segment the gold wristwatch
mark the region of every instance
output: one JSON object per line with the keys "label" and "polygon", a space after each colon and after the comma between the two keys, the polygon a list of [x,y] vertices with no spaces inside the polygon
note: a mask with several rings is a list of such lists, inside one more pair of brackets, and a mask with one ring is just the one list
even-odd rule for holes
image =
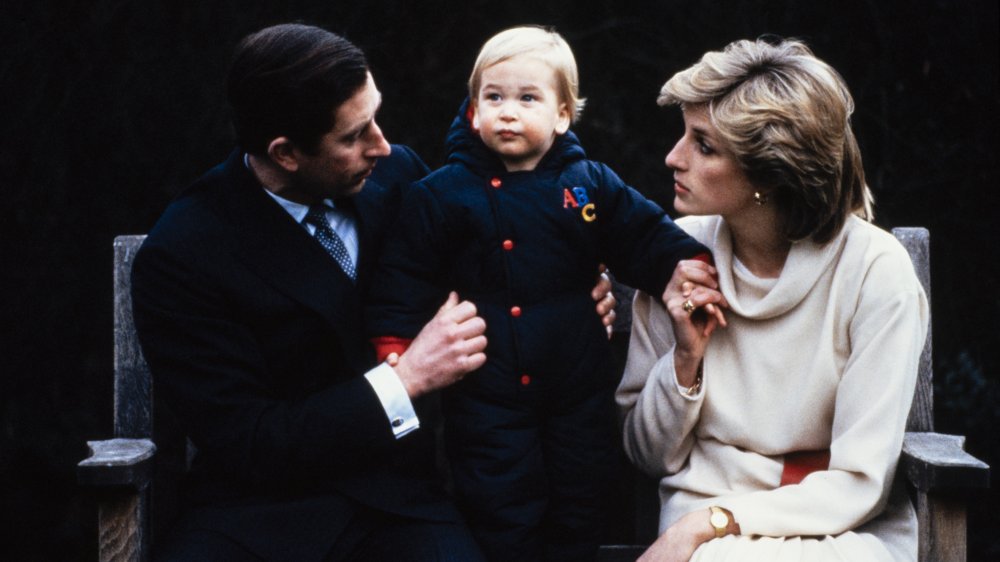
{"label": "gold wristwatch", "polygon": [[710,506],[710,517],[709,521],[715,530],[716,537],[720,538],[726,535],[729,526],[731,521],[729,515],[721,508],[717,506]]}

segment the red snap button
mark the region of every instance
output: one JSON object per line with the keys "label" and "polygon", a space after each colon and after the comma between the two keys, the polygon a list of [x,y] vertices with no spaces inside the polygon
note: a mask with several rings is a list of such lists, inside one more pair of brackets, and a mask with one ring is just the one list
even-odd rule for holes
{"label": "red snap button", "polygon": [[503,241],[502,246],[505,250],[511,250],[515,247],[513,241],[508,239]]}
{"label": "red snap button", "polygon": [[511,315],[514,317],[519,317],[521,314],[521,308],[518,306],[513,306],[510,310]]}
{"label": "red snap button", "polygon": [[491,182],[492,187],[496,188],[500,188],[502,184],[502,180],[498,177],[494,177],[495,178],[492,178],[490,184]]}
{"label": "red snap button", "polygon": [[528,386],[531,382],[531,378],[529,375],[525,374],[523,376],[522,374],[520,381],[523,386]]}

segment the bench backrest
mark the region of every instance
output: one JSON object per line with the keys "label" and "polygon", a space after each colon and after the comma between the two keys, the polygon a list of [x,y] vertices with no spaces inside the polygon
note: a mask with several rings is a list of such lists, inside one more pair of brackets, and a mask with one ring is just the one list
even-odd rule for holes
{"label": "bench backrest", "polygon": [[152,382],[150,373],[140,348],[132,316],[131,281],[131,269],[135,255],[144,239],[145,235],[117,236],[114,242],[114,436],[121,438],[153,438],[152,399]]}
{"label": "bench backrest", "polygon": [[155,391],[151,374],[141,351],[132,316],[131,279],[132,262],[146,235],[116,236],[114,243],[114,435],[118,438],[139,438],[152,439],[156,445],[155,469],[147,513],[150,520],[152,541],[164,533],[178,512],[179,486],[181,477],[188,467],[190,445],[185,437],[179,433],[174,422],[166,417],[165,408],[154,408]]}
{"label": "bench backrest", "polygon": [[[929,325],[925,342],[920,359],[917,384],[907,423],[906,431],[915,432],[915,431],[928,432],[933,431],[933,377],[932,354],[932,332]],[[933,302],[931,298],[930,247],[929,230],[921,227],[900,227],[892,229],[892,232],[909,253],[916,274],[926,294],[928,302]]]}

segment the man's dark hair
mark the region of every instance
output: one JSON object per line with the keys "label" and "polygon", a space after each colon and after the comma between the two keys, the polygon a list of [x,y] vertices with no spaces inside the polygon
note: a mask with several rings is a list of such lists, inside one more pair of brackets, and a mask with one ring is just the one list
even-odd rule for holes
{"label": "man's dark hair", "polygon": [[307,153],[315,150],[322,136],[333,128],[335,110],[363,87],[367,80],[368,64],[362,51],[348,40],[334,33],[312,26],[297,24],[283,24],[266,28],[244,38],[236,47],[227,80],[227,92],[238,142],[243,150],[256,154],[266,153],[270,141],[280,136],[286,136]]}

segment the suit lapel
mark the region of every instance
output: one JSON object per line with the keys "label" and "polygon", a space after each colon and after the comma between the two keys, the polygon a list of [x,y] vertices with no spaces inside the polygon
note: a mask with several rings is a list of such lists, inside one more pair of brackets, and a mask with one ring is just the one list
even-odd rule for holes
{"label": "suit lapel", "polygon": [[235,251],[242,261],[277,290],[320,314],[333,327],[344,347],[344,356],[351,358],[357,371],[362,372],[370,368],[368,348],[360,325],[363,319],[360,291],[350,279],[315,239],[269,196],[245,167],[241,156],[228,160],[226,165],[232,189],[227,190],[220,213],[228,218],[239,241]]}

